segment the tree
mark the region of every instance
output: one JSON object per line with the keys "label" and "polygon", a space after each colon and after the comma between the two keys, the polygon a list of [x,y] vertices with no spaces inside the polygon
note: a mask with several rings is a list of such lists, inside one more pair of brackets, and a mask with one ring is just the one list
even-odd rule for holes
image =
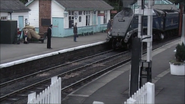
{"label": "tree", "polygon": [[[103,0],[106,2],[114,8],[114,10],[116,10],[118,12],[122,10],[123,4],[122,0]],[[115,14],[111,14],[111,18],[113,18]]]}
{"label": "tree", "polygon": [[25,4],[29,1],[27,0],[18,0]]}

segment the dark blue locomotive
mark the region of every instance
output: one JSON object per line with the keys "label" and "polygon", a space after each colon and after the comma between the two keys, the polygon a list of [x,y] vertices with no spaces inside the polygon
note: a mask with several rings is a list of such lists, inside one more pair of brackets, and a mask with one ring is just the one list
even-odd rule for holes
{"label": "dark blue locomotive", "polygon": [[[112,30],[110,36],[109,42],[110,42],[113,49],[120,48],[128,48],[131,46],[132,38],[137,36],[138,32],[138,15],[137,15],[133,13],[131,8],[123,8],[123,10],[114,16],[113,21]],[[164,10],[154,9],[153,12],[153,40],[162,40],[173,35],[177,35],[178,30],[179,18],[179,13],[178,11],[170,10]],[[145,16],[143,16],[143,34],[146,35],[147,33],[147,17]]]}

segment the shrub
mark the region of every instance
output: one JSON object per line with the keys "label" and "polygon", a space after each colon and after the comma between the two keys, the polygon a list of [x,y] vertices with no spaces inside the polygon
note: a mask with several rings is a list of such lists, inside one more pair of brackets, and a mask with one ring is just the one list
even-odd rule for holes
{"label": "shrub", "polygon": [[176,51],[175,55],[177,63],[178,62],[184,62],[185,60],[185,46],[182,42],[181,46],[179,43],[176,47]]}

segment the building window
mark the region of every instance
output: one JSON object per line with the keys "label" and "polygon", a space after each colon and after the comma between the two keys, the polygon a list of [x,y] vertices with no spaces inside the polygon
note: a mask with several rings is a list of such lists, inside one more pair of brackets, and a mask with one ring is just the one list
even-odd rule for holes
{"label": "building window", "polygon": [[94,14],[96,14],[96,11],[94,11]]}
{"label": "building window", "polygon": [[86,11],[86,15],[90,15],[90,11]]}
{"label": "building window", "polygon": [[107,11],[104,11],[104,24],[107,23]]}
{"label": "building window", "polygon": [[83,11],[83,15],[87,14],[86,13],[86,11]]}
{"label": "building window", "polygon": [[79,11],[79,15],[82,15],[82,11]]}
{"label": "building window", "polygon": [[69,16],[69,28],[72,28],[74,23],[74,16]]}
{"label": "building window", "polygon": [[86,26],[89,26],[90,24],[90,11],[86,11]]}
{"label": "building window", "polygon": [[74,15],[74,11],[69,11],[69,15]]}
{"label": "building window", "polygon": [[1,20],[7,20],[7,18],[8,17],[5,16],[1,17]]}
{"label": "building window", "polygon": [[79,18],[79,22],[83,21],[80,19],[82,19],[80,15]]}
{"label": "building window", "polygon": [[69,11],[69,28],[72,28],[74,24],[74,11]]}
{"label": "building window", "polygon": [[77,19],[78,18],[78,14],[77,10],[74,14],[74,18]]}

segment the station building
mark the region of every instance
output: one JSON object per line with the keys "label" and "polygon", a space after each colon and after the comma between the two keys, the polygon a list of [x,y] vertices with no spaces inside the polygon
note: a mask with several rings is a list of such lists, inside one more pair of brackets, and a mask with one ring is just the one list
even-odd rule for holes
{"label": "station building", "polygon": [[28,13],[30,10],[30,9],[26,7],[23,3],[18,0],[0,0],[0,20],[3,21],[11,20],[13,21],[17,21],[17,26],[19,29],[20,30],[25,26],[28,21]]}
{"label": "station building", "polygon": [[108,22],[110,19],[110,11],[114,8],[108,4],[103,0],[29,0],[26,4],[25,6],[29,8],[32,11],[29,11],[29,20],[30,26],[34,26],[39,33],[43,33],[47,31],[48,25],[53,24],[52,32],[52,36],[55,37],[63,37],[72,36],[73,34],[73,27],[74,23],[77,23],[78,30],[78,34],[85,34],[99,32],[105,30],[106,30],[106,26]]}

